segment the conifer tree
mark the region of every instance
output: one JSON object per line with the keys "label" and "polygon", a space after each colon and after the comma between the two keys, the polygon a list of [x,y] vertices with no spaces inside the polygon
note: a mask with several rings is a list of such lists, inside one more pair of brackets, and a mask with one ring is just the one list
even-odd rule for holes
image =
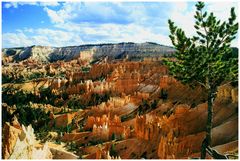
{"label": "conifer tree", "polygon": [[202,145],[201,158],[206,158],[206,147],[211,145],[212,126],[213,114],[213,102],[216,96],[217,88],[221,85],[237,81],[238,77],[238,61],[236,57],[232,57],[232,48],[230,47],[231,43],[236,37],[238,29],[238,23],[236,22],[236,15],[233,7],[231,8],[230,17],[227,21],[218,20],[212,12],[210,14],[204,10],[205,3],[201,2],[196,3],[195,23],[196,35],[189,38],[182,29],[178,27],[170,20],[168,20],[170,30],[170,34],[169,36],[176,51],[174,55],[175,60],[165,60],[165,64],[169,67],[170,73],[178,80],[193,87],[200,85],[207,91],[208,97],[207,96],[208,113],[206,127],[206,137]]}

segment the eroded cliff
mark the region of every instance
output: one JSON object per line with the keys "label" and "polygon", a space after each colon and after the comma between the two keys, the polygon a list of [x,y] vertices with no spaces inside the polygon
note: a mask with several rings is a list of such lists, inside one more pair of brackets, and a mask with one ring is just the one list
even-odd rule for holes
{"label": "eroded cliff", "polygon": [[[145,57],[159,57],[159,55],[165,55],[174,53],[174,49],[170,47],[157,44],[153,43],[142,43],[138,44],[134,43],[121,43],[117,44],[107,44],[85,45],[65,47],[56,47],[40,46],[36,46],[17,48],[11,48],[2,50],[4,56],[7,57],[12,58],[12,61],[20,61],[31,58],[40,61],[47,62],[51,62],[61,60],[70,60],[78,58],[82,60],[90,59],[88,60],[99,58],[104,56],[108,56],[110,58],[125,58],[125,57],[137,59],[142,59]],[[10,59],[6,59],[5,63],[11,60]]]}

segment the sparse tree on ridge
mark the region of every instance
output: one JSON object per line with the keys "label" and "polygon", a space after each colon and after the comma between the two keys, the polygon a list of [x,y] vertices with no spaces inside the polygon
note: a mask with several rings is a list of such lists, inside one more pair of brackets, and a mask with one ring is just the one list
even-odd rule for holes
{"label": "sparse tree on ridge", "polygon": [[237,82],[238,76],[238,61],[236,57],[231,57],[232,52],[231,43],[236,37],[238,29],[238,24],[236,21],[236,15],[233,7],[231,8],[229,20],[223,22],[215,17],[213,13],[207,13],[204,9],[205,4],[199,1],[196,5],[195,22],[196,36],[190,38],[186,36],[185,32],[174,24],[171,20],[168,21],[170,30],[170,34],[169,36],[176,51],[174,55],[176,59],[173,61],[169,60],[165,60],[165,64],[169,67],[170,73],[178,80],[193,87],[198,84],[206,89],[208,96],[207,98],[208,112],[206,128],[206,137],[203,142],[201,152],[201,157],[202,159],[206,157],[206,148],[211,145],[213,110],[213,102],[216,96],[217,88],[221,85],[227,84],[233,82]]}

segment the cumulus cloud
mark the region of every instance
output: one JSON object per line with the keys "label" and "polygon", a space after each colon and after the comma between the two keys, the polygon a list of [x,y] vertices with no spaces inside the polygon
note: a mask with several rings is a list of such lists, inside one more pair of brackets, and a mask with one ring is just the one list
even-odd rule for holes
{"label": "cumulus cloud", "polygon": [[48,2],[40,2],[38,3],[40,7],[41,6],[45,6],[43,7],[48,6],[53,6],[51,7],[55,6],[53,7],[61,5],[57,2],[51,1]]}
{"label": "cumulus cloud", "polygon": [[77,23],[87,22],[100,24],[103,23],[113,23],[126,24],[131,22],[131,18],[129,9],[127,9],[119,4],[117,3],[97,3],[89,2],[91,3],[79,2],[67,2],[63,4],[63,6],[58,10],[50,9],[47,7],[44,9],[53,23],[62,23],[67,21],[71,21]]}
{"label": "cumulus cloud", "polygon": [[12,8],[17,8],[18,6],[17,2],[8,2],[10,3],[5,3],[4,6],[5,8],[9,8],[14,7]]}
{"label": "cumulus cloud", "polygon": [[144,42],[149,41],[157,42],[166,45],[170,45],[170,40],[167,35],[166,37],[160,33],[157,34],[152,32],[150,28],[148,28],[134,24],[123,25],[115,24],[102,24],[102,25],[95,27],[86,27],[86,26],[79,29],[78,32],[83,33],[84,33],[86,41],[92,40],[93,41],[97,41],[97,39],[93,39],[96,35],[96,37],[100,37],[99,41],[108,42],[136,42],[140,43]]}
{"label": "cumulus cloud", "polygon": [[169,15],[169,19],[170,19],[175,22],[175,24],[184,30],[187,36],[191,36],[195,34],[195,30],[194,25],[195,22],[194,17],[195,11],[194,7],[190,7],[187,2],[177,2],[176,4],[175,2],[171,10]]}
{"label": "cumulus cloud", "polygon": [[50,9],[48,6],[44,9],[47,13],[50,19],[53,23],[57,23],[70,22],[78,24],[81,23],[85,23],[102,24],[106,23],[121,24],[127,24],[134,23],[140,25],[156,25],[156,24],[160,26],[165,20],[170,7],[170,3],[158,2],[145,3],[141,2],[124,2],[120,3],[100,2],[67,2],[63,3],[60,9]]}
{"label": "cumulus cloud", "polygon": [[236,2],[220,2],[216,3],[212,2],[208,2],[206,7],[208,12],[213,12],[215,16],[219,19],[226,21],[230,16],[230,11],[232,7],[236,7],[235,8],[236,15],[238,15],[238,3]]}
{"label": "cumulus cloud", "polygon": [[[10,33],[12,32],[7,33],[3,33],[2,37],[3,39],[3,48],[12,47],[29,46],[34,45],[53,46],[59,47],[62,46],[79,45],[84,43],[79,35],[73,32],[69,32],[65,31],[57,30],[42,28],[36,29],[28,28],[27,28],[23,30],[18,30],[18,32],[16,33]],[[35,34],[28,34],[30,33],[34,32],[33,33]]]}
{"label": "cumulus cloud", "polygon": [[166,45],[171,45],[170,39],[166,36],[159,33],[153,33],[150,28],[145,27],[133,24],[124,25],[116,24],[103,24],[95,26],[91,26],[91,24],[87,24],[75,26],[75,28],[71,28],[71,30],[67,31],[64,29],[73,25],[71,24],[67,25],[62,28],[58,30],[43,28],[36,29],[30,28],[25,28],[24,30],[20,30],[16,33],[3,33],[3,47],[24,46],[36,45],[57,46],[57,47],[62,46],[79,45],[83,44],[100,43],[106,43],[129,42],[136,42],[141,43],[149,41],[158,43]]}
{"label": "cumulus cloud", "polygon": [[14,8],[18,8],[18,6],[28,5],[41,6],[45,7],[48,6],[53,6],[51,7],[55,6],[59,6],[59,3],[57,2],[8,2],[3,4],[4,8],[9,8],[13,7]]}
{"label": "cumulus cloud", "polygon": [[3,43],[3,47],[15,47],[28,46],[32,45],[32,41],[28,39],[28,37],[23,33],[5,33],[2,35]]}
{"label": "cumulus cloud", "polygon": [[[152,3],[126,3],[128,2],[121,3],[117,2],[113,3],[82,3],[68,2],[63,4],[61,8],[57,10],[46,7],[44,9],[47,13],[51,21],[56,28],[77,34],[81,35],[82,40],[86,43],[109,42],[125,42],[123,41],[141,42],[152,41],[167,45],[170,45],[170,40],[166,34],[162,34],[167,30],[166,24],[167,20],[165,16],[168,8],[170,4]],[[161,12],[158,11],[162,8]]]}
{"label": "cumulus cloud", "polygon": [[64,23],[64,17],[60,17],[62,16],[60,15],[53,10],[50,9],[46,7],[44,9],[47,13],[51,20],[51,22],[56,23]]}
{"label": "cumulus cloud", "polygon": [[[37,4],[30,4],[33,5],[37,5],[42,6],[44,11],[46,12],[52,24],[49,28],[25,28],[16,33],[9,33],[3,34],[4,41],[3,42],[4,46],[23,46],[27,44],[32,45],[44,45],[59,46],[76,45],[92,43],[131,42],[143,42],[150,41],[159,43],[165,45],[172,45],[168,36],[169,32],[167,21],[169,19],[173,20],[176,24],[184,30],[189,37],[195,34],[194,23],[195,6],[193,2],[177,2],[173,3],[155,2],[148,3],[124,2],[120,3],[120,2],[103,3],[91,2],[86,3],[80,2],[65,2],[60,4],[56,2],[50,3],[37,2]],[[207,3],[207,10],[212,10],[220,18],[230,16],[222,11],[225,10],[224,6],[226,5],[229,11],[232,4],[224,4],[221,2],[216,3]],[[5,8],[13,7],[21,4],[13,2],[14,3],[5,3]],[[48,6],[56,6],[61,5],[57,8],[52,8]],[[13,41],[15,37],[17,41]],[[18,37],[23,35],[23,38]],[[21,40],[24,43],[21,45]],[[237,41],[233,42],[236,44]]]}

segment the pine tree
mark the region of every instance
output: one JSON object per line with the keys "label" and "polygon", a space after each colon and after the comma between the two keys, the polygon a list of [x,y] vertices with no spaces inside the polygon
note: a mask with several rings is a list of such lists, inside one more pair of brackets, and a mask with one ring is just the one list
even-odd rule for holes
{"label": "pine tree", "polygon": [[208,108],[208,112],[206,128],[206,137],[202,145],[201,158],[206,158],[206,147],[211,145],[212,124],[213,116],[213,102],[216,97],[217,87],[221,85],[237,81],[238,77],[238,61],[236,57],[232,57],[232,50],[230,46],[233,39],[235,40],[238,29],[238,23],[236,23],[236,15],[233,7],[231,8],[230,17],[227,21],[218,20],[212,12],[210,14],[204,10],[205,3],[199,1],[196,5],[195,22],[196,36],[189,38],[182,29],[178,27],[170,20],[168,20],[170,30],[170,34],[169,36],[176,51],[174,55],[176,60],[165,60],[165,64],[169,67],[170,73],[178,80],[193,87],[200,85],[207,91],[208,97],[207,102]]}
{"label": "pine tree", "polygon": [[111,137],[112,140],[115,140],[116,138],[116,134],[114,132]]}

